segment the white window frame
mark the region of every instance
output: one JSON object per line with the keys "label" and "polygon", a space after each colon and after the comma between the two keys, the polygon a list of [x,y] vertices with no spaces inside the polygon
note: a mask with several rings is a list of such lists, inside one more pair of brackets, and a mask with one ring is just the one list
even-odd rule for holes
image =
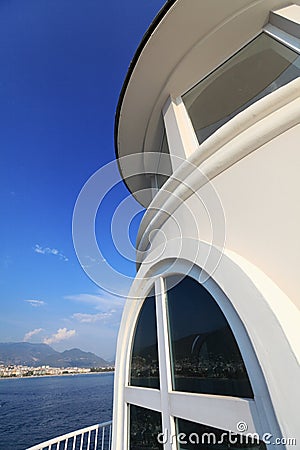
{"label": "white window frame", "polygon": [[[202,146],[199,143],[193,126],[187,110],[181,97],[186,93],[181,93],[183,94],[175,99],[170,95],[163,109],[163,117],[170,155],[173,173],[179,167],[184,160],[188,158]],[[264,33],[299,54],[300,54],[300,39],[279,28],[271,23],[268,23],[253,39],[257,38],[260,34]],[[204,79],[201,78],[192,86],[188,90],[188,91],[194,87]],[[271,19],[276,15],[271,13]],[[299,28],[299,36],[300,34],[300,25],[296,24]],[[210,75],[208,73],[205,78]]]}
{"label": "white window frame", "polygon": [[[127,353],[126,382],[124,390],[125,428],[129,434],[127,406],[131,404],[161,412],[163,431],[167,430],[170,436],[175,435],[175,417],[184,419],[218,428],[235,431],[236,424],[242,420],[247,423],[248,427],[246,433],[257,433],[262,437],[264,430],[269,429],[267,420],[266,407],[269,397],[267,386],[253,347],[242,322],[230,301],[211,278],[204,284],[222,310],[237,340],[254,392],[254,399],[246,399],[213,395],[188,393],[174,391],[172,387],[170,354],[166,305],[166,297],[164,293],[164,279],[158,275],[155,281],[155,291],[159,357],[160,389],[155,389],[129,386],[131,348]],[[163,116],[173,171],[178,168],[180,160],[188,159],[199,147],[198,140],[181,96],[174,100],[170,95],[163,110]],[[300,39],[279,28],[270,22],[261,30],[287,47],[300,54]],[[176,442],[167,442],[164,446],[164,450],[177,450]],[[188,275],[198,280],[197,270]],[[129,342],[132,347],[134,336],[133,330]],[[136,313],[135,322],[139,317],[140,307]],[[283,444],[275,447],[282,449],[286,448]],[[157,186],[152,183],[152,187],[156,192]],[[274,448],[271,444],[266,448]],[[128,443],[128,433],[125,439]]]}
{"label": "white window frame", "polygon": [[[131,404],[159,412],[162,418],[162,431],[171,437],[176,435],[175,418],[179,418],[216,428],[237,432],[237,424],[242,421],[247,424],[247,431],[239,434],[256,433],[262,438],[266,429],[270,429],[265,413],[265,405],[261,400],[265,395],[266,387],[265,382],[251,343],[242,323],[230,302],[225,295],[212,279],[208,279],[203,285],[211,294],[223,312],[235,336],[244,361],[254,394],[254,399],[176,391],[172,388],[171,359],[166,300],[165,278],[168,274],[164,273],[164,277],[158,276],[154,282],[155,290],[156,313],[158,340],[158,349],[160,381],[160,389],[129,386],[130,374],[130,361],[127,367],[127,384],[124,390],[124,399],[127,406]],[[164,446],[164,450],[177,450],[176,439],[168,439]],[[201,271],[196,265],[188,275],[198,281],[201,276]],[[131,356],[134,337],[134,332],[131,338],[128,359],[131,360]],[[182,271],[176,272],[180,276],[186,274],[183,263]],[[135,324],[137,322],[142,305],[142,303],[136,315]],[[129,434],[129,422],[127,428]]]}

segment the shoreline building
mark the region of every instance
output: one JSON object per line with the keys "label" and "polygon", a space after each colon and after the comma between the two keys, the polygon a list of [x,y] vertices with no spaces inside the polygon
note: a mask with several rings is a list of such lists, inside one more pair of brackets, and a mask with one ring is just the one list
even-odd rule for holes
{"label": "shoreline building", "polygon": [[[116,363],[112,450],[173,449],[263,449],[267,448],[292,449],[300,445],[299,426],[299,265],[300,243],[299,235],[300,45],[300,0],[291,4],[284,0],[209,0],[178,0],[167,2],[147,31],[132,61],[121,93],[116,115],[115,142],[121,175],[132,194],[147,210],[141,223],[137,241],[137,275],[126,303],[119,334]],[[250,435],[257,437],[256,441],[248,439]]]}

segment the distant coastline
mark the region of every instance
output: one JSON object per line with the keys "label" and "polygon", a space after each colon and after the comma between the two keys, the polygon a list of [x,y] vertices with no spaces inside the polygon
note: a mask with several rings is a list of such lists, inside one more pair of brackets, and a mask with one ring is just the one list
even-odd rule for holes
{"label": "distant coastline", "polygon": [[114,372],[114,366],[102,367],[91,367],[87,368],[75,367],[61,367],[41,366],[36,367],[24,365],[0,365],[0,379],[28,378],[32,378],[50,376],[77,375],[84,374],[103,373]]}
{"label": "distant coastline", "polygon": [[70,376],[91,375],[108,374],[112,374],[116,371],[113,369],[109,369],[111,370],[93,372],[91,371],[87,372],[75,373],[71,373],[51,374],[39,375],[19,376],[1,376],[0,379],[0,383],[1,381],[2,380],[12,380],[40,378],[53,377],[65,377]]}

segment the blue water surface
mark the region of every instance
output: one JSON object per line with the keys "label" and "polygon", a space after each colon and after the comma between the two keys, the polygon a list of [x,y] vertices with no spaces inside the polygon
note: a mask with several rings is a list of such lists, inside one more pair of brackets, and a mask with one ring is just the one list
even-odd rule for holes
{"label": "blue water surface", "polygon": [[0,379],[0,450],[23,450],[33,445],[80,428],[111,420],[112,416],[113,379],[113,373],[94,374],[31,378],[9,379]]}

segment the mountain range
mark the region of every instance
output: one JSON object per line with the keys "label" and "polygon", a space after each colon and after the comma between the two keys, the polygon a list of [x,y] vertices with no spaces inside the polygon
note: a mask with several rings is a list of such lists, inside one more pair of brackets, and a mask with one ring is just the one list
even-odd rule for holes
{"label": "mountain range", "polygon": [[61,368],[64,367],[77,367],[81,368],[100,367],[107,367],[111,365],[109,362],[91,352],[86,352],[76,348],[59,352],[55,350],[49,345],[40,343],[36,344],[25,342],[20,342],[18,343],[0,343],[0,364],[9,365],[24,365],[33,367],[37,367],[45,365]]}

